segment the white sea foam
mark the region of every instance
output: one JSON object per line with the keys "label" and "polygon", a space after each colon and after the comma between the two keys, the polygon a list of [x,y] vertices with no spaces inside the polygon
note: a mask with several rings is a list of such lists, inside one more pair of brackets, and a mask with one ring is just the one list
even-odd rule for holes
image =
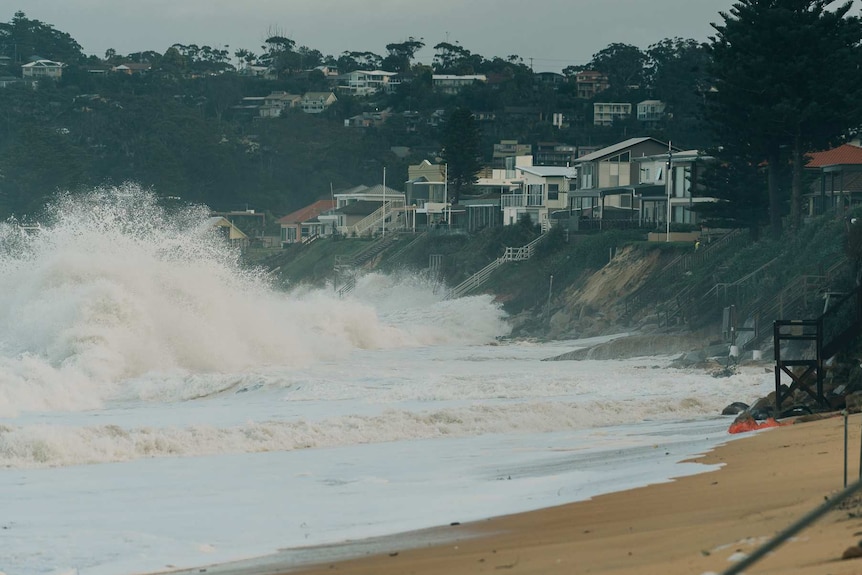
{"label": "white sea foam", "polygon": [[164,211],[152,195],[131,185],[56,200],[38,235],[24,237],[15,225],[0,226],[0,525],[0,570],[18,575],[76,572],[98,575],[155,572],[265,555],[281,549],[342,541],[527,510],[704,471],[701,465],[680,463],[727,439],[726,423],[715,416],[726,403],[760,397],[772,387],[772,375],[750,368],[726,378],[669,367],[669,358],[640,358],[621,361],[541,361],[593,342],[510,342],[504,312],[488,295],[443,301],[441,287],[418,276],[366,274],[347,298],[337,299],[332,289],[279,292],[260,271],[243,269],[235,252],[205,226],[206,208]]}
{"label": "white sea foam", "polygon": [[[272,289],[264,272],[242,268],[235,251],[205,224],[209,212],[201,206],[167,212],[153,194],[131,185],[96,190],[84,196],[61,196],[47,209],[41,233],[23,238],[16,225],[5,224],[0,233],[0,415],[13,415],[20,410],[94,409],[123,391],[124,381],[154,373],[175,372],[187,375],[173,380],[184,385],[197,374],[234,373],[263,365],[277,365],[287,370],[345,356],[350,350],[407,346],[441,342],[486,343],[507,332],[503,312],[488,299],[469,308],[473,321],[465,321],[464,303],[442,302],[429,285],[397,285],[377,279],[376,286],[363,290],[376,302],[397,301],[400,307],[387,318],[357,296],[341,302],[328,290],[286,294]],[[363,285],[375,283],[370,277]]]}

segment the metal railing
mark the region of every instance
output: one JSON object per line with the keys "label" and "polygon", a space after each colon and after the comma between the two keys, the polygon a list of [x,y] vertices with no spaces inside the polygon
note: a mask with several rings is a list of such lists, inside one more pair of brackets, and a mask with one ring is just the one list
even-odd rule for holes
{"label": "metal railing", "polygon": [[[352,234],[359,236],[383,226],[384,221],[388,221],[393,213],[392,206],[392,202],[387,201],[379,208],[352,226],[339,226],[339,233],[348,236]],[[393,229],[402,225],[401,219],[397,217],[397,221],[392,221]]]}
{"label": "metal railing", "polygon": [[464,296],[471,291],[477,288],[485,282],[497,268],[507,262],[528,260],[532,257],[539,242],[543,240],[546,236],[544,233],[526,245],[518,248],[506,247],[504,254],[450,290],[447,294],[445,299],[452,299]]}
{"label": "metal railing", "polygon": [[517,193],[513,194],[501,194],[501,207],[540,207],[544,205],[542,193]]}

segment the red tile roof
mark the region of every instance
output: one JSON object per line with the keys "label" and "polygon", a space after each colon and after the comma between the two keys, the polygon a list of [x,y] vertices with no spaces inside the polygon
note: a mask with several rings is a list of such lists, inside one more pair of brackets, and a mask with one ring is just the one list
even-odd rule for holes
{"label": "red tile roof", "polygon": [[862,164],[862,147],[849,144],[844,144],[836,148],[820,152],[813,152],[806,154],[810,159],[806,166],[809,168],[819,168],[832,165]]}
{"label": "red tile roof", "polygon": [[322,213],[335,207],[335,202],[332,200],[320,200],[299,210],[284,216],[278,220],[278,224],[291,224],[300,223],[312,220]]}

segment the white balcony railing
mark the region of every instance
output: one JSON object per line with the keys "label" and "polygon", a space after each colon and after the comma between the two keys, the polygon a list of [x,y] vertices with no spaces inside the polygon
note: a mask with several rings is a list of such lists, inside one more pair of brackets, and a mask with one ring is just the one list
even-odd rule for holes
{"label": "white balcony railing", "polygon": [[532,193],[528,194],[522,193],[518,194],[503,194],[501,197],[501,207],[529,207],[534,206],[536,207],[544,205],[542,193]]}

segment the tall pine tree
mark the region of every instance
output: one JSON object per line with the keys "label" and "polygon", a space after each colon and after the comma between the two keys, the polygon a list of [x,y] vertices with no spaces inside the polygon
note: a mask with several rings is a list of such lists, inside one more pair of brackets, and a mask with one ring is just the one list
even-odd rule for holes
{"label": "tall pine tree", "polygon": [[[725,149],[747,152],[747,156],[728,157],[727,161],[742,161],[749,165],[766,164],[771,232],[776,238],[782,234],[782,218],[789,209],[794,227],[801,221],[802,171],[806,152],[827,147],[856,128],[862,119],[862,109],[856,100],[862,81],[858,70],[862,60],[862,26],[858,17],[848,15],[853,2],[846,2],[834,10],[827,9],[835,0],[739,0],[728,13],[721,13],[724,23],[712,25],[717,32],[708,45],[712,59],[713,92],[708,100],[707,115],[713,126],[717,143]],[[792,164],[791,195],[780,184],[781,171]]]}
{"label": "tall pine tree", "polygon": [[480,136],[478,126],[470,110],[465,108],[457,108],[448,117],[443,128],[442,151],[442,156],[447,165],[448,182],[451,187],[449,195],[452,204],[457,204],[463,191],[469,188],[477,179],[477,173],[482,167],[479,151]]}

